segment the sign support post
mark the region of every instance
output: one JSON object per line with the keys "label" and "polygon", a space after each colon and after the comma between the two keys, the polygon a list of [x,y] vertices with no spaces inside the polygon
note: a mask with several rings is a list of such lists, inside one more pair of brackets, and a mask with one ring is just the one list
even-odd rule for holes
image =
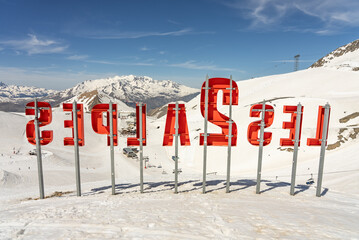
{"label": "sign support post", "polygon": [[300,140],[299,138],[301,125],[302,106],[300,103],[297,105],[296,120],[296,125],[294,145],[293,159],[292,166],[291,186],[290,191],[290,195],[294,195],[295,186],[296,174],[297,163],[298,153],[298,147]]}
{"label": "sign support post", "polygon": [[231,159],[232,136],[232,122],[233,124],[232,117],[232,91],[234,90],[232,86],[232,76],[230,76],[230,89],[229,87],[230,93],[230,97],[229,116],[229,122],[228,120],[229,126],[228,141],[228,146],[227,165],[227,174],[226,189],[226,193],[229,193],[230,191],[230,175]]}
{"label": "sign support post", "polygon": [[80,171],[79,150],[79,146],[78,141],[79,141],[78,136],[78,118],[77,114],[78,110],[77,109],[77,104],[75,100],[73,103],[73,113],[72,111],[73,117],[73,122],[74,140],[75,159],[76,183],[77,189],[77,196],[81,196],[81,190]]}
{"label": "sign support post", "polygon": [[114,154],[114,145],[113,122],[113,106],[112,101],[110,101],[109,108],[109,112],[110,112],[109,116],[110,130],[110,147],[111,165],[111,175],[112,191],[112,195],[115,195],[115,173]]}
{"label": "sign support post", "polygon": [[139,134],[140,152],[139,150],[140,156],[140,192],[142,193],[144,192],[143,187],[143,140],[142,123],[142,104],[140,101],[138,105],[139,107]]}
{"label": "sign support post", "polygon": [[35,115],[35,121],[36,141],[36,149],[37,161],[38,171],[39,185],[40,195],[40,199],[44,199],[44,188],[43,175],[42,160],[41,147],[40,140],[41,142],[40,134],[38,114],[39,114],[38,102],[36,98],[35,99],[34,103]]}
{"label": "sign support post", "polygon": [[265,118],[265,111],[266,113],[265,104],[265,100],[263,100],[261,113],[262,112],[261,118],[260,129],[259,150],[258,157],[257,176],[257,181],[256,190],[256,194],[259,194],[260,192],[261,175],[262,163],[263,150],[264,136]]}
{"label": "sign support post", "polygon": [[203,147],[204,145],[203,152],[203,176],[202,193],[205,194],[206,192],[206,173],[207,155],[207,139],[208,133],[207,129],[208,123],[207,124],[208,116],[208,92],[209,88],[208,75],[206,76],[205,99],[205,110],[204,129],[204,142]]}
{"label": "sign support post", "polygon": [[324,163],[325,151],[327,139],[327,133],[329,121],[329,116],[330,106],[328,102],[324,107],[325,108],[324,113],[324,120],[322,132],[321,147],[320,155],[320,159],[318,175],[318,179],[316,192],[316,196],[319,197],[321,196],[321,192],[323,173]]}
{"label": "sign support post", "polygon": [[179,125],[179,120],[178,122],[179,114],[179,110],[178,102],[176,102],[176,106],[175,111],[176,111],[175,116],[175,192],[177,195],[178,191],[178,156],[178,139],[179,133],[178,135]]}

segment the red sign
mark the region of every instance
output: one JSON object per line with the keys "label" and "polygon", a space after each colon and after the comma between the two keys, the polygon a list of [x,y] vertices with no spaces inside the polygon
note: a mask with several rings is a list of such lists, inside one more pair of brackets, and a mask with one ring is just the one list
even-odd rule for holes
{"label": "red sign", "polygon": [[[164,136],[163,142],[163,146],[172,146],[173,142],[173,136],[175,133],[176,109],[175,111],[176,104],[169,104],[168,106],[166,122]],[[181,145],[189,146],[190,144],[190,140],[188,128],[185,108],[185,104],[178,104],[178,109],[179,107],[178,114],[178,134],[180,135],[180,139]]]}
{"label": "red sign", "polygon": [[[295,133],[297,120],[297,106],[284,106],[283,112],[286,113],[290,113],[291,115],[291,121],[289,122],[283,122],[283,129],[288,129],[290,130],[289,134],[289,138],[281,138],[280,141],[280,145],[283,146],[294,146]],[[300,140],[301,136],[302,124],[303,121],[300,121],[299,132],[299,139],[298,146],[300,146]],[[301,115],[303,118],[303,113],[304,107],[302,106],[300,112],[301,110],[302,115]]]}
{"label": "red sign", "polygon": [[[137,103],[136,108],[136,138],[132,138],[132,137],[127,138],[127,146],[139,146],[140,144],[140,140],[139,142],[140,136],[140,129],[139,127],[141,123],[142,125],[142,133],[143,143],[142,141],[143,146],[146,146],[146,123],[146,104],[142,105],[142,112],[140,109],[139,105]],[[139,114],[142,114],[142,121],[140,124],[139,115]],[[141,113],[139,112],[141,111]]]}
{"label": "red sign", "polygon": [[[77,104],[77,120],[78,132],[79,146],[83,146],[85,145],[84,128],[84,126],[83,105],[81,104]],[[64,145],[67,146],[73,146],[74,144],[74,119],[72,114],[72,120],[65,120],[64,123],[64,127],[67,128],[71,128],[72,130],[72,137],[65,137],[64,140]],[[73,108],[73,104],[69,103],[64,103],[63,106],[63,110],[68,112],[72,112]]]}
{"label": "red sign", "polygon": [[[247,138],[250,144],[257,146],[259,146],[260,145],[258,136],[259,134],[261,121],[259,120],[260,121],[256,121],[249,124],[247,132]],[[265,105],[265,110],[273,110],[271,111],[265,111],[265,114],[264,119],[265,125],[264,127],[266,128],[272,125],[274,118],[274,110],[272,106],[270,105]],[[260,117],[261,111],[263,107],[262,104],[256,104],[251,107],[250,112],[250,117]],[[270,144],[272,137],[272,133],[270,132],[264,132],[264,139],[263,146]]]}
{"label": "red sign", "polygon": [[[107,145],[110,146],[110,118],[112,122],[113,120],[113,132],[114,146],[118,146],[117,125],[117,106],[116,104],[112,104],[112,113],[109,112],[109,104],[96,104],[92,109],[91,113],[92,127],[95,132],[99,134],[104,134],[108,135],[107,141]],[[106,113],[107,118],[107,124],[105,127],[103,124],[104,120],[103,119],[103,114]]]}
{"label": "red sign", "polygon": [[[38,101],[37,106],[39,109],[39,127],[42,127],[50,124],[52,120],[52,113],[51,106],[49,103],[45,102],[39,102]],[[32,120],[27,123],[26,128],[26,135],[28,140],[30,144],[36,145],[35,131],[35,127],[34,120]],[[40,135],[40,144],[42,145],[46,145],[52,142],[53,138],[53,131],[41,131]],[[25,114],[28,115],[35,115],[35,103],[31,102],[26,104]]]}
{"label": "red sign", "polygon": [[[222,133],[210,133],[207,138],[208,146],[228,146],[229,124],[229,118],[218,111],[217,106],[218,91],[223,91],[223,105],[230,105],[230,79],[224,78],[212,78],[208,80],[208,121],[218,126],[222,129]],[[114,144],[118,145],[117,126],[117,107],[114,103],[112,113],[109,112],[109,104],[97,104],[92,108],[91,116],[92,128],[96,133],[110,135],[109,123],[111,119],[113,123]],[[136,137],[129,137],[127,140],[127,146],[139,146],[139,127],[142,123],[142,130],[143,144],[145,147],[147,142],[146,129],[146,104],[144,104],[141,111],[138,105],[136,107]],[[280,139],[280,146],[294,146],[294,141],[295,129],[297,118],[297,106],[284,106],[283,112],[291,114],[291,122],[283,122],[283,129],[289,129],[289,137]],[[173,143],[173,134],[175,134],[175,104],[169,104],[168,107],[166,123],[163,140],[163,146],[171,146]],[[179,104],[178,122],[179,126],[178,133],[180,135],[181,145],[190,146],[190,140],[185,108],[185,104]],[[324,120],[324,107],[319,105],[316,137],[307,139],[307,146],[317,146],[321,145]],[[38,102],[39,112],[39,126],[42,127],[50,124],[52,120],[52,112],[50,104],[46,102]],[[247,138],[250,144],[257,146],[260,144],[258,138],[260,127],[260,121],[255,121],[249,124],[247,132]],[[84,116],[82,104],[77,104],[78,137],[80,146],[84,146],[85,142],[84,129]],[[266,103],[264,116],[265,128],[272,125],[274,118],[274,108]],[[32,144],[36,145],[34,119],[27,123],[26,130],[26,134],[28,141]],[[73,117],[72,120],[64,120],[64,128],[72,128],[72,137],[68,137],[64,138],[64,145],[74,145]],[[53,131],[41,131],[40,145],[45,145],[51,143],[53,138]],[[249,117],[261,117],[263,104],[256,104],[251,107]],[[232,81],[232,105],[238,105],[238,87],[235,81]],[[203,116],[205,109],[205,85],[207,84],[203,82],[200,99],[200,109]],[[232,146],[236,146],[237,140],[237,126],[233,121],[232,128]],[[25,115],[35,115],[34,102],[31,102],[26,105]],[[272,137],[272,132],[264,132],[264,140],[263,145],[265,146],[271,143]],[[67,103],[63,103],[63,110],[71,113],[73,104]],[[103,125],[103,116],[104,112],[107,116],[107,126]],[[203,145],[204,139],[203,132],[200,135],[199,145]],[[142,121],[140,124],[139,117],[142,113]],[[300,110],[303,114],[304,107]],[[300,123],[300,135],[302,127]],[[109,144],[109,137],[108,135],[108,146]],[[329,126],[326,131],[328,132]]]}
{"label": "red sign", "polygon": [[[218,126],[222,129],[222,133],[210,133],[207,139],[207,146],[228,146],[229,124],[229,117],[226,116],[218,111],[217,106],[217,96],[219,91],[223,91],[223,105],[230,105],[230,79],[224,78],[212,78],[208,80],[208,121]],[[235,81],[232,80],[232,99],[232,105],[238,105],[238,87]],[[202,86],[201,95],[201,112],[202,116],[205,116],[205,89],[206,82],[204,82]],[[236,146],[237,138],[237,126],[233,121],[232,126],[232,146]],[[200,145],[204,145],[204,137],[202,132],[200,135]]]}

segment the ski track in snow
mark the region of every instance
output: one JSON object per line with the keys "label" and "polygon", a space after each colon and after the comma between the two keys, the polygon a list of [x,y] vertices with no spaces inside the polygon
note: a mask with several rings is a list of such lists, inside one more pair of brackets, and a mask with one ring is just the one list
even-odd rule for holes
{"label": "ski track in snow", "polygon": [[118,184],[116,196],[111,195],[111,186],[94,188],[85,190],[82,197],[77,197],[74,192],[61,197],[48,198],[44,200],[15,200],[0,207],[0,238],[43,239],[84,238],[159,239],[273,239],[354,239],[358,237],[357,226],[359,222],[357,217],[359,213],[358,197],[345,195],[338,193],[331,193],[320,198],[315,198],[315,188],[311,187],[307,190],[295,196],[288,195],[289,187],[279,187],[268,191],[264,190],[269,187],[266,183],[262,183],[263,194],[255,195],[255,186],[246,186],[236,185],[234,181],[229,194],[225,194],[224,183],[225,176],[215,176],[209,182],[207,194],[201,194],[201,181],[184,181],[185,175],[179,188],[179,194],[173,194],[173,182],[169,183],[145,184],[145,193],[140,195],[138,184]]}

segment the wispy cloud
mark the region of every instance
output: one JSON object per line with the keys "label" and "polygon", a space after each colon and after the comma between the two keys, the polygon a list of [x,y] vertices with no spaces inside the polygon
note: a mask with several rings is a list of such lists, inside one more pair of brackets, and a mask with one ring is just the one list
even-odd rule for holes
{"label": "wispy cloud", "polygon": [[112,76],[116,73],[93,73],[77,71],[78,72],[70,71],[71,70],[65,71],[57,71],[51,67],[45,68],[29,68],[7,67],[0,67],[0,79],[5,79],[5,84],[10,84],[41,87],[51,89],[57,89],[59,90],[71,87],[76,83],[86,80],[93,79],[102,78],[108,76]]}
{"label": "wispy cloud", "polygon": [[92,31],[79,33],[75,33],[83,37],[95,39],[134,39],[150,37],[163,36],[181,36],[185,35],[204,34],[213,34],[213,32],[197,32],[190,28],[185,28],[175,31],[170,31],[164,32],[154,31],[132,32],[110,31]]}
{"label": "wispy cloud", "polygon": [[153,63],[145,62],[120,62],[116,61],[100,60],[96,60],[86,59],[88,60],[84,60],[84,62],[91,63],[103,64],[108,65],[128,66],[151,66],[155,65]]}
{"label": "wispy cloud", "polygon": [[319,18],[324,22],[328,22],[330,24],[334,24],[338,23],[342,24],[355,26],[359,26],[359,1],[355,0],[342,0],[339,2],[336,0],[316,0],[308,1],[310,0],[302,1],[296,0],[293,4],[295,8],[299,10],[308,15]]}
{"label": "wispy cloud", "polygon": [[87,55],[74,55],[67,57],[67,59],[72,60],[84,60],[89,58],[89,56]]}
{"label": "wispy cloud", "polygon": [[145,46],[143,47],[141,47],[140,50],[143,51],[147,51],[151,50],[151,49]]}
{"label": "wispy cloud", "polygon": [[294,28],[290,29],[293,31],[304,31],[311,32],[323,35],[327,35],[332,34],[339,30],[342,26],[357,27],[359,26],[359,1],[355,0],[341,0],[340,2],[337,0],[293,0],[289,1],[279,0],[225,0],[220,2],[223,3],[227,6],[240,12],[240,16],[250,20],[251,22],[250,28],[255,28],[268,29],[268,25],[273,29],[288,29],[290,24],[288,19],[294,20],[295,14],[299,13],[316,18],[319,24],[316,29]]}
{"label": "wispy cloud", "polygon": [[93,59],[89,57],[91,56],[85,55],[73,55],[65,58],[69,60],[80,61],[86,63],[93,63],[107,65],[130,66],[153,66],[154,64],[150,62],[154,60],[155,59],[148,59],[144,61],[140,62],[138,58],[133,56],[131,57],[126,57],[132,61],[125,61],[127,62],[121,61],[109,60],[97,59]]}
{"label": "wispy cloud", "polygon": [[213,64],[202,64],[192,60],[181,63],[172,64],[168,65],[172,67],[177,67],[181,68],[197,70],[202,70],[221,71],[225,71],[240,72],[244,72],[244,71],[232,68],[230,68],[220,67]]}
{"label": "wispy cloud", "polygon": [[68,47],[68,46],[58,41],[47,39],[39,39],[36,35],[32,34],[28,34],[28,38],[19,40],[14,40],[0,41],[0,45],[1,45],[5,48],[9,48],[15,50],[13,51],[18,52],[20,53],[25,52],[30,55],[35,54],[42,54],[61,53],[65,51]]}
{"label": "wispy cloud", "polygon": [[169,19],[168,20],[169,24],[170,23],[178,26],[181,25],[179,22]]}
{"label": "wispy cloud", "polygon": [[[277,63],[293,63],[297,61],[293,59],[288,59],[286,60],[275,60],[270,62]],[[298,60],[298,62],[310,62],[312,63],[316,61],[317,60]]]}

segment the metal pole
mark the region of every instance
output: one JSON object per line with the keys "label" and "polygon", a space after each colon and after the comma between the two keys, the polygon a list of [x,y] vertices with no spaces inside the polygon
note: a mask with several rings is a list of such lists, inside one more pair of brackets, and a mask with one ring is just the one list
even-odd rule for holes
{"label": "metal pole", "polygon": [[74,138],[74,142],[75,158],[75,162],[76,180],[77,192],[77,196],[81,196],[81,191],[80,172],[79,151],[78,138],[78,125],[77,108],[77,104],[75,100],[73,103],[73,113],[72,111],[73,117],[73,122]]}
{"label": "metal pole", "polygon": [[44,186],[43,177],[42,160],[40,138],[39,120],[38,117],[39,112],[37,99],[36,98],[34,102],[35,114],[35,127],[36,135],[35,133],[36,143],[36,151],[37,159],[38,173],[39,185],[40,195],[40,199],[44,199]]}
{"label": "metal pole", "polygon": [[302,110],[302,106],[300,103],[297,105],[296,120],[296,128],[295,132],[294,149],[293,155],[292,170],[291,182],[290,195],[294,195],[295,186],[296,174],[297,163],[298,151],[298,146],[300,141],[299,137],[300,133],[301,119]]}
{"label": "metal pole", "polygon": [[229,125],[228,142],[228,146],[227,165],[227,176],[226,189],[226,193],[229,193],[230,191],[230,174],[231,156],[232,137],[232,98],[233,85],[232,87],[232,76],[230,76],[230,97],[229,116],[229,122],[228,120]]}
{"label": "metal pole", "polygon": [[321,192],[323,173],[324,163],[325,151],[327,139],[327,132],[329,121],[329,116],[330,106],[327,102],[326,106],[325,104],[324,120],[322,132],[321,147],[320,155],[320,159],[318,175],[318,179],[316,192],[316,196],[319,197],[321,196]]}
{"label": "metal pole", "polygon": [[112,191],[112,195],[115,195],[115,173],[114,156],[114,145],[113,122],[113,108],[112,101],[110,101],[109,109],[110,115],[109,113],[110,127],[110,147],[111,165],[111,173]]}
{"label": "metal pole", "polygon": [[265,112],[266,114],[265,107],[265,100],[263,100],[262,109],[261,114],[262,114],[261,118],[260,129],[260,133],[259,144],[260,142],[259,149],[258,159],[257,174],[257,181],[256,190],[256,194],[259,194],[260,192],[261,174],[262,162],[263,150],[264,134],[265,120],[264,122],[265,116]]}
{"label": "metal pole", "polygon": [[139,150],[140,156],[140,192],[143,193],[143,142],[142,125],[142,104],[140,101],[138,105],[139,107],[139,134],[140,152]]}
{"label": "metal pole", "polygon": [[179,122],[178,117],[179,119],[179,113],[178,102],[176,102],[176,106],[175,125],[175,193],[178,193],[178,134]]}
{"label": "metal pole", "polygon": [[205,194],[206,192],[206,172],[207,154],[207,135],[208,137],[207,128],[208,122],[207,124],[208,116],[208,89],[209,91],[208,75],[206,76],[205,93],[205,110],[204,129],[204,139],[203,158],[203,186],[202,193]]}

